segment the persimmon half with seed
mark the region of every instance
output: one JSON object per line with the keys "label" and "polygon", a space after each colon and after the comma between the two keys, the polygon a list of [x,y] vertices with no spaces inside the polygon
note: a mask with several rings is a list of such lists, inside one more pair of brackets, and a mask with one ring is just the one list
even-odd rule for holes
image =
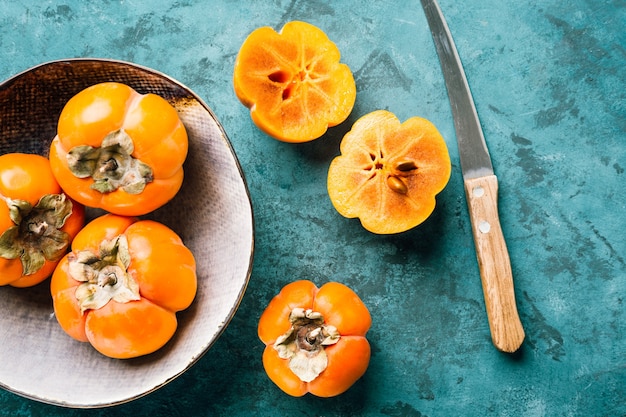
{"label": "persimmon half with seed", "polygon": [[287,142],[305,142],[320,138],[330,127],[340,124],[350,115],[356,99],[356,86],[352,72],[346,64],[340,63],[340,51],[321,29],[300,20],[286,23],[279,33],[269,27],[261,27],[251,32],[240,48],[235,64],[233,81],[234,91],[241,102],[250,109],[251,118],[258,128],[276,139]]}
{"label": "persimmon half with seed", "polygon": [[359,218],[364,228],[376,234],[392,234],[406,231],[424,222],[435,209],[436,195],[444,189],[451,175],[451,162],[445,141],[435,126],[425,118],[413,117],[401,123],[393,113],[383,110],[377,110],[360,118],[343,138],[340,146],[341,154],[332,161],[328,173],[328,193],[333,205],[342,216],[349,218]]}

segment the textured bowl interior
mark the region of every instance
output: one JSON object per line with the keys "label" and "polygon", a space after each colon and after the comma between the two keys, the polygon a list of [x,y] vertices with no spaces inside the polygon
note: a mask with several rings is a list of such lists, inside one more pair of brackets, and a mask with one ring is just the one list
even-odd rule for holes
{"label": "textured bowl interior", "polygon": [[[162,349],[151,355],[131,360],[113,360],[100,355],[88,344],[74,341],[61,330],[54,315],[49,290],[49,279],[34,288],[20,289],[0,286],[0,359],[0,386],[23,396],[63,406],[86,408],[107,406],[125,402],[153,391],[182,373],[203,355],[220,335],[236,311],[248,283],[252,262],[254,235],[252,208],[244,177],[226,135],[212,112],[193,92],[174,80],[153,70],[120,61],[78,59],[46,63],[26,71],[0,84],[0,153],[19,152],[47,154],[49,145],[56,132],[56,121],[65,102],[80,90],[98,82],[111,81],[126,83],[141,93],[156,93],[170,101],[178,111],[187,129],[190,142],[183,187],[173,201],[146,217],[161,221],[177,232],[196,257],[198,277],[197,297],[190,308],[178,314],[179,328],[173,339]],[[87,212],[91,218],[99,213]]]}

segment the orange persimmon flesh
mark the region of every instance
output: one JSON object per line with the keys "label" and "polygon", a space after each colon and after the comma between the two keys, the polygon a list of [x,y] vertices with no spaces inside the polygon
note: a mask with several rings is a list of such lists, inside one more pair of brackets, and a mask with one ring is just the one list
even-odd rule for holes
{"label": "orange persimmon flesh", "polygon": [[341,215],[348,218],[359,218],[364,228],[376,234],[392,234],[406,231],[424,222],[435,209],[436,195],[444,189],[451,175],[451,162],[445,141],[435,126],[425,118],[413,117],[401,123],[393,113],[383,110],[377,110],[360,118],[343,138],[340,146],[341,154],[334,159],[329,166],[327,188],[332,204]]}
{"label": "orange persimmon flesh", "polygon": [[356,99],[356,85],[350,68],[345,64],[340,63],[340,51],[321,29],[302,21],[293,21],[284,25],[280,33],[269,27],[262,27],[253,31],[242,44],[234,66],[234,91],[241,102],[250,109],[251,118],[258,128],[276,139],[287,142],[305,142],[320,138],[330,127],[340,124],[350,115]]}

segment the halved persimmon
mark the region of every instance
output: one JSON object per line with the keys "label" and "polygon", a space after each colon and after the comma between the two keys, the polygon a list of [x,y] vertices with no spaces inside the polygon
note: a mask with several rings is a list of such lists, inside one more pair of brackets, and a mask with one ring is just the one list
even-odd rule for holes
{"label": "halved persimmon", "polygon": [[235,93],[241,102],[250,109],[251,118],[258,128],[276,139],[287,142],[305,142],[320,138],[330,127],[340,124],[350,115],[356,99],[356,86],[352,72],[346,64],[340,63],[340,51],[321,29],[302,21],[293,21],[284,25],[280,33],[269,27],[261,27],[253,31],[242,44],[235,63],[233,80]]}
{"label": "halved persimmon", "polygon": [[435,126],[425,118],[413,117],[401,123],[393,113],[383,110],[377,110],[360,118],[342,140],[340,148],[341,154],[332,161],[328,173],[328,192],[333,205],[342,216],[349,218],[359,218],[364,228],[376,234],[392,234],[406,231],[424,222],[434,210],[436,202],[435,196],[445,188],[451,175],[451,162],[445,141]]}

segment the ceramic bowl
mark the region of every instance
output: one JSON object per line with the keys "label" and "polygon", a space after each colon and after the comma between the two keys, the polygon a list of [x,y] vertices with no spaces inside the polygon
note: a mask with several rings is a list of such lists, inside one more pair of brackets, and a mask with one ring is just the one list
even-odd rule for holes
{"label": "ceramic bowl", "polygon": [[[175,198],[163,207],[144,217],[162,222],[177,232],[197,258],[198,293],[191,307],[178,314],[179,326],[175,335],[164,348],[150,355],[128,360],[114,360],[101,355],[87,343],[73,341],[58,325],[53,311],[48,280],[32,288],[0,287],[0,359],[0,386],[19,395],[47,403],[76,408],[97,408],[127,402],[152,392],[186,371],[205,354],[222,333],[235,313],[244,294],[251,272],[254,242],[254,227],[252,208],[244,176],[228,138],[211,109],[194,93],[171,77],[150,69],[125,62],[95,59],[71,59],[41,64],[0,83],[0,153],[21,152],[47,155],[49,145],[56,132],[56,123],[61,110],[69,98],[88,86],[105,81],[115,81],[127,84],[141,93],[154,93],[166,98],[178,111],[189,135],[189,154],[184,166],[185,176],[183,187]],[[98,215],[88,210],[88,217]]]}

